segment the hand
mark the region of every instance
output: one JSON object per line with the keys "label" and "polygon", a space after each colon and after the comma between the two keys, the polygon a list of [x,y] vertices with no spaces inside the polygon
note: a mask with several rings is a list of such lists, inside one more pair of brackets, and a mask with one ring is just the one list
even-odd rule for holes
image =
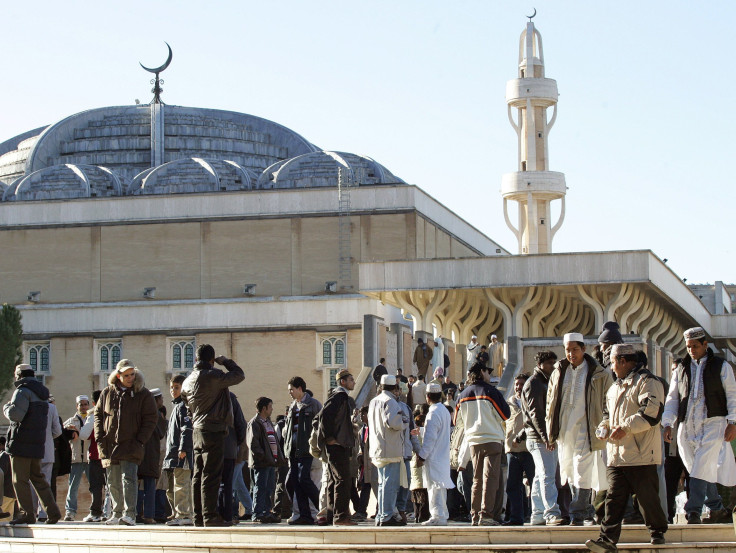
{"label": "hand", "polygon": [[325,445],[333,445],[337,444],[337,440],[335,438],[331,437],[331,438],[326,439],[325,443],[327,444]]}
{"label": "hand", "polygon": [[556,443],[553,443],[545,442],[545,444],[547,451],[554,451],[556,448]]}
{"label": "hand", "polygon": [[732,424],[728,424],[724,433],[724,440],[728,442],[729,442],[733,441],[736,437],[736,425]]}
{"label": "hand", "polygon": [[665,442],[670,443],[672,442],[672,427],[668,426],[667,425],[664,429],[663,438]]}
{"label": "hand", "polygon": [[419,428],[415,428],[410,431],[410,435],[414,436],[418,436],[420,434],[420,430]]}
{"label": "hand", "polygon": [[420,457],[417,457],[416,467],[420,467],[424,466],[425,460]]}
{"label": "hand", "polygon": [[181,459],[185,459],[186,457],[186,452],[182,451],[180,451],[178,455],[178,458]]}
{"label": "hand", "polygon": [[621,428],[619,427],[615,427],[611,433],[609,437],[609,440],[613,441],[617,441],[624,438],[626,436],[626,432]]}
{"label": "hand", "polygon": [[458,472],[464,471],[465,469],[465,467],[458,467]]}
{"label": "hand", "polygon": [[220,365],[224,365],[224,363],[227,359],[226,357],[221,355],[215,358],[215,362]]}

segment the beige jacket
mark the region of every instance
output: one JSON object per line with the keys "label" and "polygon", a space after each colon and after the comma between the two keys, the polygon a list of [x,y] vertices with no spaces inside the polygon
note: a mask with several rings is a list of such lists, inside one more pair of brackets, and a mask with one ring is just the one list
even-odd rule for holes
{"label": "beige jacket", "polygon": [[514,443],[514,439],[524,430],[524,421],[523,412],[518,404],[518,400],[514,395],[508,402],[511,413],[509,418],[505,423],[505,453],[515,453],[528,451],[526,445],[525,439],[519,443]]}
{"label": "beige jacket", "polygon": [[[600,366],[594,358],[585,353],[585,359],[588,364],[588,374],[585,386],[586,408],[586,415],[589,439],[592,451],[603,450],[606,443],[595,438],[595,430],[602,420],[606,393],[613,382],[612,372]],[[560,396],[565,373],[570,364],[566,359],[562,359],[555,365],[555,369],[550,376],[547,394],[547,411],[546,418],[547,430],[550,443],[555,443],[560,435]]]}
{"label": "beige jacket", "polygon": [[658,465],[662,462],[661,418],[663,411],[665,392],[663,384],[645,368],[641,366],[632,370],[626,378],[617,380],[609,389],[606,398],[606,411],[600,426],[607,429],[610,436],[610,430],[618,426],[626,432],[625,438],[615,441],[596,440],[607,445],[608,466]]}

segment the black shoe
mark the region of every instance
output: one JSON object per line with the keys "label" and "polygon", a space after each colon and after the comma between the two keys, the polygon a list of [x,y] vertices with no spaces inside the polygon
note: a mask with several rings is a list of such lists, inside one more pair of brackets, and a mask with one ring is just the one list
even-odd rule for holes
{"label": "black shoe", "polygon": [[397,520],[392,517],[385,521],[381,522],[380,521],[376,523],[376,526],[382,526],[380,527],[391,526],[405,526],[405,523],[401,523],[403,522]]}
{"label": "black shoe", "polygon": [[252,513],[246,513],[239,517],[238,516],[239,520],[244,521],[251,520],[252,518]]}
{"label": "black shoe", "polygon": [[651,534],[651,538],[650,543],[653,545],[658,545],[665,544],[666,542],[664,536],[664,534],[660,532],[655,532]]}
{"label": "black shoe", "polygon": [[0,511],[0,518],[6,518],[11,516],[12,514],[8,512],[6,512]]}
{"label": "black shoe", "polygon": [[12,520],[8,523],[12,526],[18,525],[29,524],[35,524],[36,520],[28,516],[20,516]]}
{"label": "black shoe", "polygon": [[726,509],[722,509],[717,511],[711,511],[709,518],[703,521],[704,522],[709,524],[726,523],[731,523],[733,519],[731,512]]}
{"label": "black shoe", "polygon": [[205,521],[204,524],[205,527],[232,527],[232,521],[225,520],[219,517],[209,521]]}
{"label": "black shoe", "polygon": [[566,526],[571,525],[571,519],[568,517],[562,517],[562,522],[558,525],[562,526]]}
{"label": "black shoe", "polygon": [[314,520],[302,517],[301,517],[294,520],[287,521],[289,525],[313,525],[315,524]]}
{"label": "black shoe", "polygon": [[569,523],[570,526],[584,526],[584,521],[580,519],[571,519]]}
{"label": "black shoe", "polygon": [[702,521],[700,515],[696,513],[692,513],[687,515],[687,523],[688,525],[695,524],[702,524]]}
{"label": "black shoe", "polygon": [[61,514],[60,514],[56,516],[50,516],[46,519],[45,524],[52,525],[58,523],[61,518]]}
{"label": "black shoe", "polygon": [[587,540],[585,544],[587,548],[595,553],[612,553],[617,551],[616,545],[610,543],[599,539],[597,540]]}

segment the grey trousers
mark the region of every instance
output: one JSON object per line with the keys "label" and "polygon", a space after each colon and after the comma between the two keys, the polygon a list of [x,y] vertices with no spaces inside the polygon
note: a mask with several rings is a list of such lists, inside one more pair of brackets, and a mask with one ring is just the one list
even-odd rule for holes
{"label": "grey trousers", "polygon": [[121,461],[117,464],[111,464],[107,469],[107,475],[108,483],[112,504],[112,517],[119,518],[125,516],[135,519],[136,515],[136,508],[138,493],[138,480],[137,475],[138,469],[138,465],[129,461]]}
{"label": "grey trousers", "polygon": [[33,499],[31,489],[32,484],[48,517],[52,519],[61,519],[61,514],[54,498],[48,481],[41,470],[41,459],[11,456],[11,465],[13,484],[20,511],[20,516],[30,520],[36,519]]}

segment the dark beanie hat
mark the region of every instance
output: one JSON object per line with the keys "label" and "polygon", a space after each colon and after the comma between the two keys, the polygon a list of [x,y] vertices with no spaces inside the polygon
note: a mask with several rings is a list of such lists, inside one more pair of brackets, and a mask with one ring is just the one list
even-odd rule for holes
{"label": "dark beanie hat", "polygon": [[610,343],[619,344],[623,343],[622,336],[620,332],[620,328],[619,324],[614,321],[608,321],[604,323],[602,331],[598,339],[598,343]]}

